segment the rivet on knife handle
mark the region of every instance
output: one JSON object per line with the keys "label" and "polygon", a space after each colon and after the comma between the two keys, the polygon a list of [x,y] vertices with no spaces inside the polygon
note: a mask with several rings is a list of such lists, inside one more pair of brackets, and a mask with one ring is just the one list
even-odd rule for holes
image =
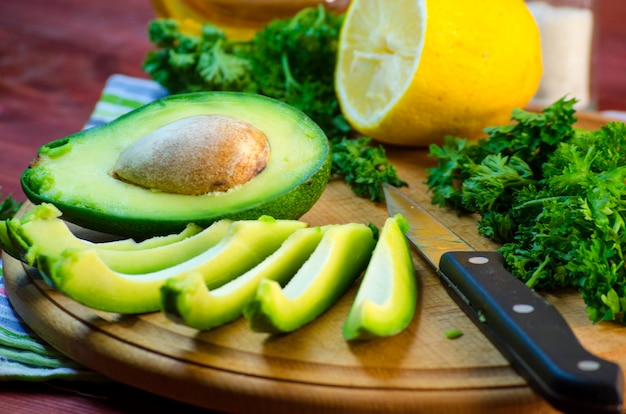
{"label": "rivet on knife handle", "polygon": [[496,252],[448,252],[442,256],[439,265],[440,276],[453,297],[519,372],[556,408],[568,413],[621,413],[623,401],[623,376],[619,366],[596,356],[585,350],[561,314],[540,296],[506,271],[502,255]]}

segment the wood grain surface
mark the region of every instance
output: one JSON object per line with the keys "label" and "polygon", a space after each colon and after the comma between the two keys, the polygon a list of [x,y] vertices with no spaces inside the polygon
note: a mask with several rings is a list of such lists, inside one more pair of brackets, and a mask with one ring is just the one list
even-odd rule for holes
{"label": "wood grain surface", "polygon": [[[397,336],[348,344],[342,337],[341,327],[356,292],[356,285],[329,310],[309,325],[287,335],[271,336],[250,331],[243,318],[214,330],[201,332],[165,319],[160,313],[131,316],[96,311],[75,302],[47,286],[34,271],[12,258],[4,257],[7,291],[17,311],[36,332],[67,355],[115,380],[170,398],[205,408],[242,413],[254,406],[258,412],[283,413],[297,411],[303,413],[325,412],[352,413],[425,411],[430,413],[513,412],[552,412],[551,408],[535,393],[447,295],[435,274],[418,255],[414,255],[419,285],[419,300],[416,316],[409,328]],[[545,295],[563,314],[584,346],[601,356],[626,366],[626,345],[623,326],[611,323],[591,324],[587,318],[582,300],[576,292]],[[455,214],[431,205],[424,184],[426,169],[433,163],[424,150],[390,149],[388,154],[403,177],[413,183],[406,191],[478,249],[496,249],[496,245],[477,235],[475,218]],[[385,206],[355,196],[342,181],[330,182],[322,198],[303,219],[312,225],[351,222],[382,224],[387,216]],[[585,114],[581,125],[593,126],[606,120]],[[465,334],[454,341],[445,337],[445,331],[458,328]],[[80,235],[87,238],[91,232],[85,231]]]}

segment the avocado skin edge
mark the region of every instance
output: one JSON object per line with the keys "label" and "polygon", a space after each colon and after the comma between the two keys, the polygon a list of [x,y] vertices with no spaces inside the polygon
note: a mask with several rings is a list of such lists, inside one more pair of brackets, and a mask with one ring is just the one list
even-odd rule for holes
{"label": "avocado skin edge", "polygon": [[[108,214],[80,206],[63,203],[41,196],[30,189],[26,180],[22,179],[22,188],[30,202],[41,203],[47,202],[55,205],[63,214],[64,220],[96,231],[141,239],[157,236],[167,235],[180,232],[190,223],[186,219],[170,220],[116,216]],[[326,162],[322,166],[311,178],[294,189],[262,205],[200,220],[196,219],[192,222],[201,227],[206,227],[221,219],[239,220],[256,219],[264,215],[268,215],[277,219],[297,220],[312,208],[323,192],[329,179],[332,158],[329,151]]]}
{"label": "avocado skin edge", "polygon": [[[302,112],[280,101],[258,95],[233,92],[218,92],[212,91],[173,95],[160,99],[128,113],[108,124],[76,133],[41,146],[37,157],[21,175],[20,182],[23,190],[28,199],[35,204],[46,202],[53,204],[60,210],[67,221],[92,230],[139,239],[179,232],[189,223],[205,227],[218,220],[225,218],[234,220],[247,219],[255,219],[263,215],[267,215],[280,219],[298,219],[312,207],[322,194],[330,177],[332,163],[329,143],[323,131]],[[54,197],[40,194],[38,188],[40,184],[33,182],[31,178],[39,163],[41,154],[47,151],[61,153],[66,150],[65,144],[76,137],[84,136],[92,131],[104,131],[109,125],[120,122],[127,124],[134,114],[141,114],[138,119],[144,119],[151,109],[162,111],[170,105],[203,105],[202,101],[211,101],[220,102],[220,98],[230,105],[242,105],[249,102],[253,105],[257,103],[267,111],[283,117],[293,117],[294,123],[303,125],[301,132],[320,143],[320,156],[317,166],[311,168],[310,175],[292,187],[286,187],[284,192],[262,202],[245,206],[241,205],[228,211],[215,211],[204,216],[159,218],[122,213],[109,213],[73,201],[67,202],[58,200]],[[111,197],[120,197],[118,193]]]}

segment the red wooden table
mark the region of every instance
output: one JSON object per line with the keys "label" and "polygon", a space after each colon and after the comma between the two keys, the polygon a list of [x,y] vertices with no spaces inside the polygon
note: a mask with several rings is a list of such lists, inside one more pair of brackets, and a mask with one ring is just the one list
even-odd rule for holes
{"label": "red wooden table", "polygon": [[[19,175],[33,158],[38,148],[45,143],[80,130],[92,111],[107,78],[115,73],[147,78],[140,65],[151,46],[147,37],[147,24],[154,16],[149,0],[112,0],[93,2],[73,0],[30,0],[3,3],[0,7],[0,193],[11,194],[19,200],[25,199],[19,184]],[[158,413],[179,410],[194,412],[193,408],[117,384],[99,385],[86,384],[11,382],[0,385],[0,413],[135,413],[141,408],[146,412]],[[599,16],[598,73],[599,110],[626,110],[626,27],[623,23],[626,16],[626,2],[622,0],[597,0]]]}

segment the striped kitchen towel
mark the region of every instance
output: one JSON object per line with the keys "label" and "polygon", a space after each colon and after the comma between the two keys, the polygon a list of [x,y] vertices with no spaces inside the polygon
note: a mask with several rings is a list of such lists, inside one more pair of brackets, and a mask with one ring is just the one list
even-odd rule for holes
{"label": "striped kitchen towel", "polygon": [[[0,381],[7,380],[41,381],[51,379],[61,379],[103,381],[103,377],[67,358],[44,341],[24,323],[14,311],[6,294],[2,270],[2,261],[0,258]],[[167,95],[167,91],[158,84],[152,81],[114,73],[105,84],[100,99],[96,104],[93,112],[85,126],[85,129],[109,122],[135,108]]]}
{"label": "striped kitchen towel", "polygon": [[2,273],[2,269],[0,266],[0,380],[17,380],[38,381],[46,379],[100,379],[98,375],[74,362],[57,351],[46,343],[23,322],[15,313],[6,295]]}
{"label": "striped kitchen towel", "polygon": [[162,87],[157,83],[153,81],[137,78],[119,74],[114,74],[107,80],[100,98],[96,104],[93,112],[85,127],[85,129],[102,124],[107,123],[132,110],[167,95],[167,90]]}

